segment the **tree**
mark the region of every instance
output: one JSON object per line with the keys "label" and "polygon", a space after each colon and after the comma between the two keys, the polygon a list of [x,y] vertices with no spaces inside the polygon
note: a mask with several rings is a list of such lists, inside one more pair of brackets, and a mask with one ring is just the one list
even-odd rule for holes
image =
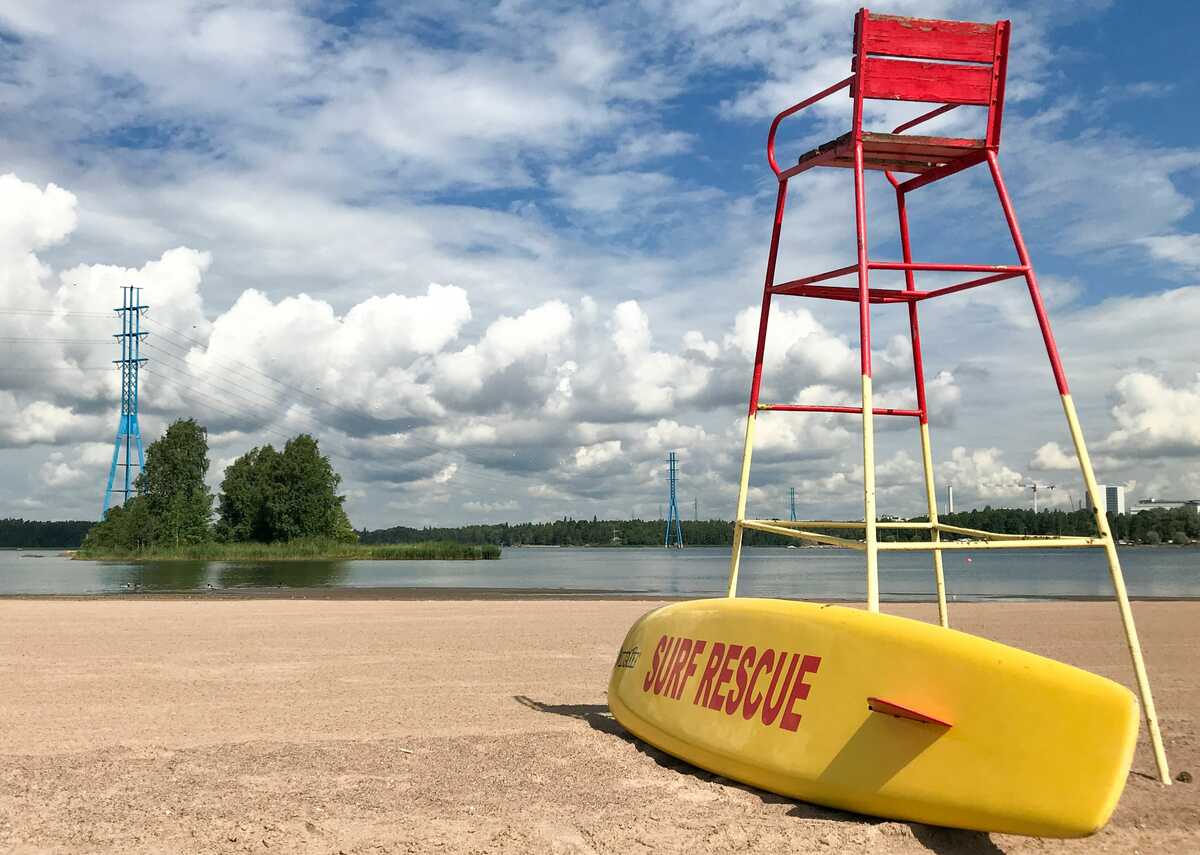
{"label": "tree", "polygon": [[147,447],[144,468],[134,484],[139,494],[129,498],[121,505],[110,509],[102,522],[92,527],[83,543],[83,549],[103,551],[136,551],[157,544],[177,545],[203,542],[209,538],[212,507],[212,495],[204,480],[209,466],[206,430],[193,419],[181,419],[172,423],[160,438]]}
{"label": "tree", "polygon": [[234,462],[227,470],[220,490],[218,536],[231,540],[251,540],[263,542],[286,541],[306,536],[351,541],[358,539],[343,509],[344,497],[336,493],[341,480],[326,456],[321,455],[317,440],[305,433],[288,440],[281,453],[269,445],[253,449]]}
{"label": "tree", "polygon": [[139,496],[132,496],[121,505],[110,508],[103,521],[93,526],[88,532],[82,544],[82,549],[103,552],[140,550],[152,545],[153,527],[146,498]]}
{"label": "tree", "polygon": [[264,448],[254,448],[234,461],[225,471],[218,503],[219,519],[216,528],[217,538],[224,541],[267,541],[271,539],[266,532],[265,501],[261,473],[269,465],[264,458],[275,455],[274,449],[269,445]]}
{"label": "tree", "polygon": [[150,444],[146,451],[145,466],[136,483],[139,494],[144,498],[151,523],[150,542],[174,545],[203,542],[209,538],[213,497],[204,480],[209,466],[206,430],[193,419],[179,419],[172,423],[158,440]]}

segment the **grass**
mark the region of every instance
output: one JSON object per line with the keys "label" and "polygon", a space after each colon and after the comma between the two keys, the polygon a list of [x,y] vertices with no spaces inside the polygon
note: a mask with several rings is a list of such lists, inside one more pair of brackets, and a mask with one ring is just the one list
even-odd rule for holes
{"label": "grass", "polygon": [[316,539],[304,539],[278,543],[227,543],[211,542],[173,546],[160,545],[138,550],[114,550],[80,549],[73,556],[80,559],[102,560],[169,561],[173,560],[248,561],[345,560],[473,560],[496,559],[500,558],[500,547],[493,545],[473,545],[444,541],[436,541],[400,544],[359,544]]}

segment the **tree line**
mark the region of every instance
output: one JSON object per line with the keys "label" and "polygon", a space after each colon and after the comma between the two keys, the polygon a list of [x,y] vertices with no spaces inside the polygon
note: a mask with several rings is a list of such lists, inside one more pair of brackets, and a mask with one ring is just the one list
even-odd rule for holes
{"label": "tree line", "polygon": [[19,518],[0,519],[0,548],[70,548],[80,546],[89,529],[95,524],[92,520],[43,521],[26,520]]}
{"label": "tree line", "polygon": [[358,539],[343,508],[344,497],[336,494],[341,478],[321,453],[316,439],[304,433],[288,440],[280,452],[270,445],[250,449],[227,468],[216,498],[205,481],[209,467],[207,431],[193,419],[178,419],[146,449],[145,464],[135,483],[137,494],[107,512],[105,519],[91,528],[82,545],[85,552],[125,552],[204,543],[212,541],[276,543],[308,538],[348,542]]}
{"label": "tree line", "polygon": [[[480,524],[451,527],[394,527],[358,533],[361,543],[400,543],[436,540],[504,546],[651,546],[663,544],[665,520],[576,519],[565,517],[547,522]],[[939,516],[940,522],[1001,533],[1047,535],[1096,535],[1095,519],[1090,511],[1033,510],[989,507]],[[1187,543],[1200,539],[1200,516],[1189,509],[1153,509],[1130,514],[1108,515],[1116,539],[1140,544]],[[682,525],[684,544],[698,546],[721,546],[732,544],[733,522],[726,520],[683,521]],[[743,542],[750,546],[779,546],[797,543],[793,539],[746,529]],[[883,541],[925,539],[924,531],[880,529],[879,536]],[[842,529],[825,532],[850,537],[862,536],[862,530]],[[908,521],[923,522],[929,518],[921,515]]]}

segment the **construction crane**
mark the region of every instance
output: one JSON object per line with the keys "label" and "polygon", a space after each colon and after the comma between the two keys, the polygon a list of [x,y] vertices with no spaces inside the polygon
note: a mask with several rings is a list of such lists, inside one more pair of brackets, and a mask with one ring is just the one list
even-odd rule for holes
{"label": "construction crane", "polygon": [[1053,484],[1040,484],[1034,481],[1018,483],[1020,487],[1032,489],[1033,493],[1034,512],[1038,513],[1038,494],[1039,490],[1051,490],[1055,489],[1057,485]]}

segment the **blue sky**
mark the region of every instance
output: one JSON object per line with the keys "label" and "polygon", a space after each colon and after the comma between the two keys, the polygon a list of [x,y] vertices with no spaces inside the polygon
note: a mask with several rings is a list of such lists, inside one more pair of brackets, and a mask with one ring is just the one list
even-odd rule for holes
{"label": "blue sky", "polygon": [[[143,427],[153,437],[171,417],[195,414],[211,428],[214,474],[250,446],[314,431],[345,476],[351,516],[360,525],[658,513],[666,451],[680,450],[685,498],[699,496],[703,515],[731,515],[749,361],[775,187],[762,151],[772,113],[848,74],[853,3],[443,3],[434,9],[278,0],[266,3],[78,4],[7,3],[0,13],[0,152],[6,197],[0,307],[0,515],[91,516],[98,505],[116,413],[107,313],[123,284],[140,284],[153,308]],[[1200,309],[1200,157],[1194,96],[1200,76],[1186,34],[1200,15],[1192,4],[940,2],[901,2],[878,11],[980,20],[1013,19],[1013,54],[1001,159],[1051,310],[1102,480],[1129,485],[1131,495],[1200,494],[1196,314]],[[1022,479],[1059,483],[1054,501],[1079,501],[1080,486],[1025,295],[1013,281],[923,308],[939,482],[954,481],[960,503],[1029,504]],[[861,477],[853,422],[835,417],[773,417],[756,460],[752,512],[778,514],[792,485],[813,514],[854,514]],[[766,374],[769,395],[796,400],[854,403],[854,317],[845,306],[779,301]],[[989,262],[1013,258],[986,174],[978,170],[913,197],[914,247],[923,260]],[[854,235],[848,174],[807,175],[794,182],[779,273],[783,279],[852,262]],[[881,511],[921,512],[916,436],[889,425],[880,438]],[[881,307],[875,317],[879,393],[900,405],[911,398],[902,317]],[[780,147],[792,156],[847,129],[849,100],[840,95],[786,129]],[[897,257],[891,193],[878,175],[868,184],[872,256]],[[885,105],[868,115],[882,129],[921,110],[917,105]],[[963,109],[940,120],[946,133],[974,133]]]}

